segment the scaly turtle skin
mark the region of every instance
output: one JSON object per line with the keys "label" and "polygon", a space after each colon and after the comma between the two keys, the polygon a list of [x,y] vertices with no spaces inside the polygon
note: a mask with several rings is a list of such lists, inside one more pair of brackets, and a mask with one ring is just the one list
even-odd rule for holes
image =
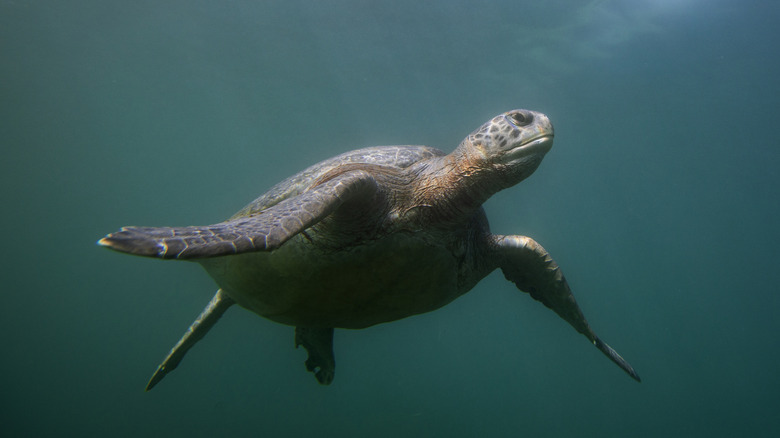
{"label": "scaly turtle skin", "polygon": [[481,205],[493,194],[531,176],[553,144],[553,126],[544,114],[518,109],[497,116],[466,137],[450,155],[426,146],[372,147],[349,152],[321,162],[280,183],[226,221],[208,226],[173,227],[126,227],[100,240],[98,244],[126,253],[168,259],[192,260],[200,263],[219,285],[216,295],[155,372],[147,387],[147,391],[178,365],[188,349],[198,342],[234,302],[270,320],[296,327],[295,344],[304,346],[309,354],[306,365],[323,385],[333,381],[335,366],[332,344],[334,328],[362,328],[438,309],[471,289],[497,267],[520,289],[553,310],[637,381],[639,377],[628,363],[595,335],[581,312],[560,269],[543,248],[529,237],[491,234]]}

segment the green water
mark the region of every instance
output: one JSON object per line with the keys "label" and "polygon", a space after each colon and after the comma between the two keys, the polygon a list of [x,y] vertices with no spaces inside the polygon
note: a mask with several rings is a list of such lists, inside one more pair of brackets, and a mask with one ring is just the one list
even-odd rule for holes
{"label": "green water", "polygon": [[[0,433],[4,436],[371,436],[692,437],[777,436],[780,432],[778,312],[780,183],[777,120],[780,113],[780,5],[757,1],[370,1],[0,1],[0,160],[3,298],[0,308]],[[279,180],[324,158],[366,145],[424,144],[450,150],[489,117],[515,107],[544,111],[556,125],[555,145],[533,177],[493,197],[486,206],[494,233],[531,235],[545,246],[562,266],[592,327],[636,367],[644,382],[633,382],[563,321],[494,273],[463,298],[436,312],[359,331],[336,331],[337,372],[333,385],[322,388],[304,368],[305,351],[293,349],[293,330],[234,307],[163,383],[147,394],[142,390],[155,367],[212,296],[215,284],[195,265],[129,257],[97,247],[94,241],[123,225],[183,225],[212,223],[227,217]]]}

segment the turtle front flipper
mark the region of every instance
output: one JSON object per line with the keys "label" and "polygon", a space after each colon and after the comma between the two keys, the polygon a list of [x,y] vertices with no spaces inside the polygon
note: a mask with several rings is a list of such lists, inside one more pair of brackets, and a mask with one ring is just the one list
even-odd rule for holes
{"label": "turtle front flipper", "polygon": [[150,390],[158,383],[162,380],[165,375],[175,369],[191,347],[206,335],[228,308],[236,302],[219,289],[213,298],[200,315],[191,325],[183,336],[179,341],[171,350],[164,360],[159,366],[151,378],[146,387],[146,391]]}
{"label": "turtle front flipper", "polygon": [[373,195],[377,189],[376,180],[365,171],[358,170],[341,174],[318,185],[306,192],[261,211],[209,226],[167,227],[126,227],[101,239],[98,244],[121,252],[166,259],[193,259],[276,249],[296,234],[317,223],[333,212],[344,203]]}
{"label": "turtle front flipper", "polygon": [[591,328],[577,304],[568,284],[559,267],[543,247],[531,238],[523,236],[494,236],[497,247],[498,264],[507,279],[515,283],[519,289],[530,294],[535,299],[554,311],[561,317],[572,325],[576,330],[584,335],[602,352],[637,381],[642,381],[630,364],[626,361],[613,349],[598,338]]}
{"label": "turtle front flipper", "polygon": [[305,363],[307,370],[314,373],[319,383],[325,385],[329,385],[333,380],[335,373],[335,360],[333,350],[333,340],[334,328],[318,328],[296,327],[295,332],[295,344],[296,348],[301,345],[308,351],[308,357]]}

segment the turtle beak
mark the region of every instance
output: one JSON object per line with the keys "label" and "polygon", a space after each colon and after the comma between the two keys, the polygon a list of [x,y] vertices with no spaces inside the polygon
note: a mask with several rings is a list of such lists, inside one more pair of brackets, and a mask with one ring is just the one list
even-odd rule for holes
{"label": "turtle beak", "polygon": [[554,135],[551,133],[544,133],[532,138],[520,145],[506,152],[503,161],[507,164],[512,164],[532,156],[543,156],[552,148]]}
{"label": "turtle beak", "polygon": [[547,153],[551,149],[553,142],[554,134],[550,133],[551,134],[544,134],[537,137],[533,138],[519,147],[522,150],[526,150],[530,153],[538,153],[536,152]]}

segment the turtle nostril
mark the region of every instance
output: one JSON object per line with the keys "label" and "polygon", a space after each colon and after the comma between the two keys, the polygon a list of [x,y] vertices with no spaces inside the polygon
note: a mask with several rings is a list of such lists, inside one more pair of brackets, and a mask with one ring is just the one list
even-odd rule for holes
{"label": "turtle nostril", "polygon": [[515,123],[519,126],[525,126],[531,123],[533,119],[532,115],[528,114],[525,114],[521,112],[516,112],[512,114],[511,113],[511,117]]}

